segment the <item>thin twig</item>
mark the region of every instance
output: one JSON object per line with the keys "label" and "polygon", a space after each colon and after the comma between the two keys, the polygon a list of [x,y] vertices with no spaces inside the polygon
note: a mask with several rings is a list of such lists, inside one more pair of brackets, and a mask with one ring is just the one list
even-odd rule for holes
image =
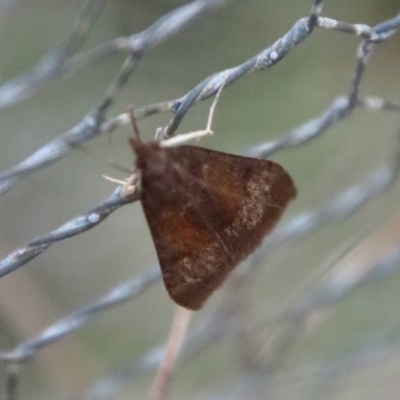
{"label": "thin twig", "polygon": [[149,396],[149,400],[165,400],[171,383],[172,375],[178,357],[183,344],[190,318],[193,312],[179,306],[177,306],[176,311],[165,350],[164,358],[158,370]]}

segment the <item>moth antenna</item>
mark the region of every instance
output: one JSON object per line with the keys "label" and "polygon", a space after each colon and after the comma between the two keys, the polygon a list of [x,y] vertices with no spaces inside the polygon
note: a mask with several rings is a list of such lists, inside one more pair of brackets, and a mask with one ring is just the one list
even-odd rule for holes
{"label": "moth antenna", "polygon": [[133,130],[134,136],[128,140],[133,150],[136,151],[139,147],[143,145],[143,143],[141,139],[139,130],[137,125],[135,116],[134,115],[134,111],[133,107],[130,107],[127,112],[129,116],[130,120]]}
{"label": "moth antenna", "polygon": [[95,154],[88,150],[86,148],[79,144],[72,144],[76,150],[77,150],[92,158],[101,162],[109,165],[114,168],[124,172],[131,173],[132,173],[132,170],[128,168],[122,166],[115,162],[111,159],[106,158],[100,155]]}

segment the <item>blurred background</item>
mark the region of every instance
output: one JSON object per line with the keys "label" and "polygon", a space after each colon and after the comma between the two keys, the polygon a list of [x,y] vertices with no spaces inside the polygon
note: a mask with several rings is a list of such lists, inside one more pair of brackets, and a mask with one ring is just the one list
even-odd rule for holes
{"label": "blurred background", "polygon": [[[307,323],[307,330],[260,380],[269,385],[266,393],[244,398],[304,399],[315,398],[352,399],[400,398],[400,334],[400,275],[394,271],[384,278],[364,284]],[[148,270],[158,264],[153,244],[139,201],[118,210],[93,230],[56,244],[26,265],[0,280],[0,346],[3,352],[36,335],[55,321],[97,299],[116,285]],[[349,92],[360,39],[352,35],[317,28],[310,37],[272,68],[245,77],[223,91],[213,122],[215,136],[201,140],[201,146],[237,154],[255,145],[272,140],[319,115],[338,97]],[[308,15],[312,1],[240,0],[223,7],[151,51],[140,63],[106,116],[117,116],[131,104],[136,108],[182,96],[207,76],[246,61],[285,34],[297,20]],[[350,256],[355,247],[363,258],[376,242],[399,241],[400,214],[398,209],[399,189],[397,184],[342,221],[324,225],[312,234],[270,253],[240,292],[246,312],[241,323],[253,329],[249,337],[261,361],[269,361],[271,341],[281,332],[282,314],[290,303],[305,297],[318,275],[322,276],[342,256]],[[82,329],[43,349],[20,369],[19,398],[63,399],[82,396],[95,382],[139,359],[166,340],[175,308],[161,282],[136,299],[101,314]],[[398,114],[357,109],[351,116],[306,145],[279,152],[273,158],[291,173],[298,189],[298,197],[285,214],[284,223],[301,212],[313,210],[347,188],[360,183],[378,167],[392,161],[399,121]],[[127,174],[78,150],[53,165],[23,180],[0,198],[0,258],[31,240],[54,229],[101,202],[116,186],[102,178],[103,173],[123,180]],[[100,100],[126,57],[123,52],[88,66],[72,76],[64,76],[43,87],[28,100],[3,110],[0,117],[0,171],[7,170],[59,135],[76,125]],[[45,55],[65,42],[84,3],[78,0],[4,0],[0,2],[0,81],[2,85],[30,70]],[[238,345],[247,342],[237,334],[212,341],[193,357],[183,360],[177,367],[170,398],[179,399],[209,394],[235,387],[253,369]],[[175,0],[115,0],[110,2],[91,32],[82,52],[109,40],[143,30],[166,13],[188,2]],[[400,36],[396,36],[376,47],[363,80],[362,93],[399,101]],[[327,1],[322,15],[347,22],[374,25],[396,16],[399,11],[398,0],[339,0]],[[127,142],[129,126],[115,131],[110,142],[106,134],[84,145],[91,154],[113,160],[125,168],[132,168],[134,159]],[[111,399],[146,398],[154,371],[129,379]],[[189,331],[193,331],[233,295],[232,283],[227,283],[193,318]],[[179,133],[205,128],[211,99],[192,107],[179,129]],[[171,115],[161,114],[138,121],[143,139],[151,140],[157,127],[167,125]],[[353,365],[344,364],[345,357],[362,348],[377,350],[371,358],[356,357]],[[0,387],[5,383],[5,367],[1,365]]]}

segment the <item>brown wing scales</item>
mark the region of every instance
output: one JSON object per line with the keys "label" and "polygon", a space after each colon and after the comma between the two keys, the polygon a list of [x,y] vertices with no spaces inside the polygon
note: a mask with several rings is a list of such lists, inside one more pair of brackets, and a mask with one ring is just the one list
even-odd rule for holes
{"label": "brown wing scales", "polygon": [[[217,289],[234,267],[258,247],[266,234],[275,226],[289,202],[296,196],[296,190],[290,176],[277,164],[269,161],[236,156],[191,146],[164,149],[153,145],[151,157],[148,152],[138,153],[138,167],[142,169],[142,204],[153,238],[160,263],[165,285],[172,299],[182,306],[191,309],[199,309],[212,292]],[[159,153],[156,158],[154,151]]]}

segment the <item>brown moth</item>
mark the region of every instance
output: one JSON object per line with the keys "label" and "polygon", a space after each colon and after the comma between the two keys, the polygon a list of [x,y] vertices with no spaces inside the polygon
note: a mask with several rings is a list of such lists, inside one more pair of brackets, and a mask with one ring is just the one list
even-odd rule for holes
{"label": "brown moth", "polygon": [[271,161],[238,156],[210,150],[194,146],[163,147],[157,142],[143,143],[138,135],[129,142],[137,158],[136,165],[141,174],[141,202],[154,242],[161,268],[164,282],[170,297],[180,306],[194,310],[200,309],[207,299],[222,283],[234,268],[260,245],[263,239],[276,225],[289,203],[296,195],[296,189],[290,176],[281,166]]}

